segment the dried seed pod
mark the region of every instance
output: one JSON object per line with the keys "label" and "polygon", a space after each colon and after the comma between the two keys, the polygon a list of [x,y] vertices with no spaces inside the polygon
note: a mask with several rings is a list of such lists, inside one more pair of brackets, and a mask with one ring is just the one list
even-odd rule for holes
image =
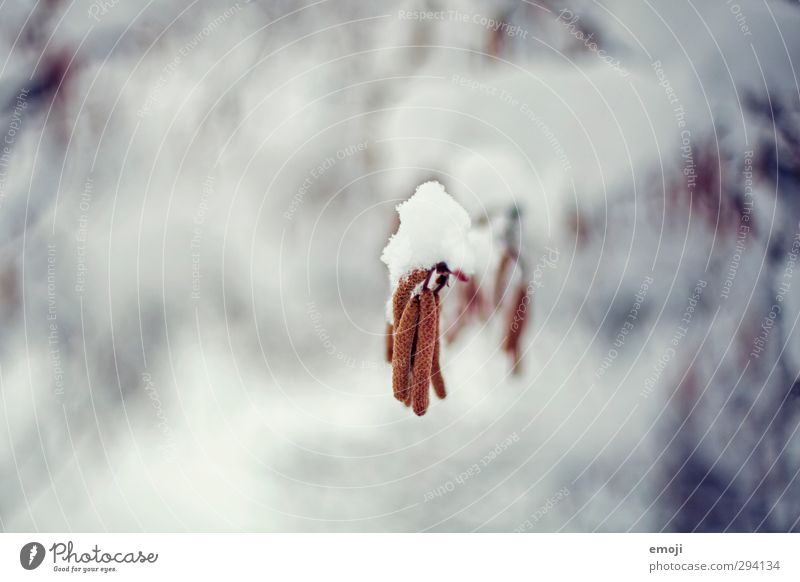
{"label": "dried seed pod", "polygon": [[444,399],[446,395],[445,383],[442,375],[440,363],[440,310],[441,308],[439,295],[435,295],[435,319],[436,323],[435,338],[435,343],[433,357],[431,377],[431,382],[436,394],[440,399]]}
{"label": "dried seed pod", "polygon": [[429,390],[436,340],[436,321],[437,311],[433,291],[429,289],[423,289],[420,295],[419,306],[419,317],[417,327],[417,333],[411,382],[411,396],[414,413],[420,416],[424,415],[428,407],[429,399]]}
{"label": "dried seed pod", "polygon": [[503,298],[509,281],[512,262],[514,258],[513,255],[509,249],[505,249],[498,265],[495,279],[494,296],[495,307],[499,306]]}
{"label": "dried seed pod", "polygon": [[391,323],[387,323],[385,338],[385,356],[388,363],[392,363],[393,347],[394,340],[393,333],[393,326]]}
{"label": "dried seed pod", "polygon": [[418,269],[411,272],[400,280],[392,299],[393,324],[396,328],[402,316],[407,303],[411,297],[412,293],[416,286],[423,282],[428,275],[428,271],[423,269]]}
{"label": "dried seed pod", "polygon": [[512,358],[512,372],[516,374],[520,372],[521,354],[521,337],[529,317],[530,303],[527,286],[521,283],[517,289],[511,309],[509,313],[509,321],[508,328],[503,348]]}
{"label": "dried seed pod", "polygon": [[409,393],[409,386],[412,356],[419,312],[420,301],[416,298],[407,302],[405,309],[395,329],[392,359],[392,377],[394,397],[401,401],[405,401]]}

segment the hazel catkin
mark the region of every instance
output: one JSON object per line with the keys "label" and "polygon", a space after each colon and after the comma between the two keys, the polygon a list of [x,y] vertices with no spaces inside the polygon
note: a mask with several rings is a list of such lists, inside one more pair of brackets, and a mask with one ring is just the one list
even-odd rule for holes
{"label": "hazel catkin", "polygon": [[394,339],[394,331],[392,323],[387,323],[385,338],[385,356],[388,363],[392,362],[393,347]]}
{"label": "hazel catkin", "polygon": [[440,310],[441,308],[439,295],[435,295],[435,320],[436,324],[435,335],[435,343],[433,355],[431,378],[431,383],[437,396],[441,399],[446,398],[446,392],[444,380],[441,369],[440,362]]}
{"label": "hazel catkin", "polygon": [[528,290],[526,285],[520,283],[515,294],[511,310],[509,313],[508,328],[503,348],[512,357],[512,373],[517,374],[520,372],[521,353],[521,337],[524,330],[529,319],[530,302],[528,296]]}
{"label": "hazel catkin", "polygon": [[437,311],[433,291],[429,289],[423,289],[419,297],[419,316],[417,326],[417,333],[411,382],[411,397],[414,413],[419,416],[424,415],[427,410],[429,402],[429,387],[431,380],[431,374],[436,341],[436,321]]}
{"label": "hazel catkin", "polygon": [[423,269],[416,269],[400,279],[392,299],[392,307],[393,323],[396,328],[402,316],[405,308],[410,298],[415,287],[424,281],[428,275],[427,271]]}
{"label": "hazel catkin", "polygon": [[401,401],[405,401],[409,395],[409,385],[411,370],[411,363],[418,317],[420,309],[420,301],[416,298],[408,301],[402,314],[395,328],[392,359],[392,375],[393,391],[395,398]]}

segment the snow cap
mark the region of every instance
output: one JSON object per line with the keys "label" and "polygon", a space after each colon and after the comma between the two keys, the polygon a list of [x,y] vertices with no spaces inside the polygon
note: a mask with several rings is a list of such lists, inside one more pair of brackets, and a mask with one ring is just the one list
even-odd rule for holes
{"label": "snow cap", "polygon": [[470,217],[461,205],[445,191],[444,186],[436,181],[429,181],[418,186],[413,196],[396,207],[400,218],[400,225],[396,234],[392,236],[383,251],[381,259],[388,267],[393,292],[401,277],[413,270],[421,268],[428,269],[443,260],[453,272],[459,270],[466,274],[473,273],[473,260],[471,244],[468,236],[471,225]]}

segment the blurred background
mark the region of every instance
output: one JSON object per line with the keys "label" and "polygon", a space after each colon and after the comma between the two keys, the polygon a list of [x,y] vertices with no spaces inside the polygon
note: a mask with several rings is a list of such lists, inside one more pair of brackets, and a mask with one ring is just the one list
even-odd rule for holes
{"label": "blurred background", "polygon": [[[0,424],[0,527],[7,531],[790,531],[800,530],[800,331],[800,197],[799,6],[793,1],[474,0],[165,2],[22,0],[0,4]],[[378,257],[396,225],[395,207],[426,180],[437,179],[471,213],[479,258],[473,280],[485,307],[465,310],[464,288],[454,284],[444,297],[442,366],[450,394],[418,419],[394,399],[383,353],[388,274]],[[530,311],[516,374],[502,348],[514,287],[530,290]],[[511,245],[525,258],[499,287],[497,264]]]}

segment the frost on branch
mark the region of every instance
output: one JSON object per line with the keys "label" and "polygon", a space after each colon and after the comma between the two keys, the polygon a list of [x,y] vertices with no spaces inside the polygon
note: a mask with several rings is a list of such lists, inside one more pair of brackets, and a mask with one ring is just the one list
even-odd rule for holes
{"label": "frost on branch", "polygon": [[392,377],[394,397],[412,408],[415,414],[422,416],[428,409],[430,384],[440,399],[447,395],[439,361],[440,353],[439,322],[441,314],[439,291],[447,284],[451,275],[466,280],[465,272],[472,272],[473,261],[469,239],[470,219],[466,212],[445,190],[439,182],[427,182],[419,186],[411,198],[397,207],[400,223],[397,233],[392,236],[381,257],[389,269],[392,296],[387,308],[387,359],[392,363]]}

